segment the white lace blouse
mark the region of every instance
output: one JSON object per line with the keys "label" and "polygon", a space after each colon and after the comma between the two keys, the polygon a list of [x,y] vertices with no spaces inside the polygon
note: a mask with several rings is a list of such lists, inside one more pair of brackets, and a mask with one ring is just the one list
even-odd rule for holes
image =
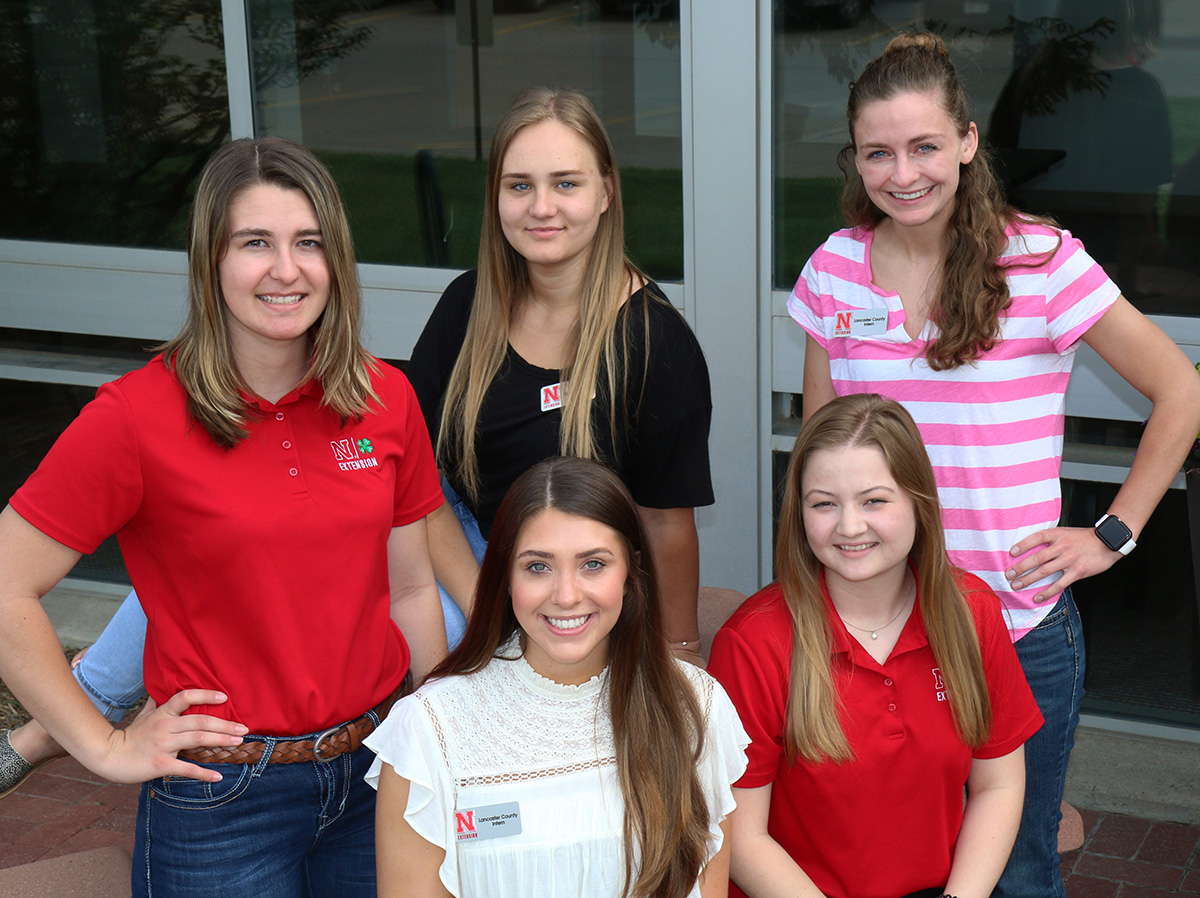
{"label": "white lace blouse", "polygon": [[[538,675],[519,654],[514,660],[496,659],[479,673],[436,680],[396,704],[383,725],[365,741],[378,755],[366,778],[376,788],[383,761],[411,783],[405,817],[416,833],[447,852],[439,872],[442,883],[456,897],[616,898],[623,884],[623,801],[616,773],[613,738],[608,707],[608,671],[579,686],[564,686]],[[719,824],[734,807],[730,786],[745,771],[748,738],[724,689],[702,670],[680,662],[697,694],[707,724],[699,775],[709,805],[710,827],[709,858],[723,843]]]}

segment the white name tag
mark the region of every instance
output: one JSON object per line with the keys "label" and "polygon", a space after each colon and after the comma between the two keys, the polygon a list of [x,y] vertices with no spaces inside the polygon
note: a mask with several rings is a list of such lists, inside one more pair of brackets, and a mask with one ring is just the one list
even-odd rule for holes
{"label": "white name tag", "polygon": [[542,387],[540,391],[540,410],[544,412],[560,408],[562,403],[564,385],[560,382],[555,384]]}
{"label": "white name tag", "polygon": [[509,802],[487,806],[454,811],[454,821],[457,841],[480,840],[520,834],[521,829],[519,802]]}
{"label": "white name tag", "polygon": [[888,311],[884,310],[850,310],[836,313],[835,322],[834,336],[863,336],[887,333]]}

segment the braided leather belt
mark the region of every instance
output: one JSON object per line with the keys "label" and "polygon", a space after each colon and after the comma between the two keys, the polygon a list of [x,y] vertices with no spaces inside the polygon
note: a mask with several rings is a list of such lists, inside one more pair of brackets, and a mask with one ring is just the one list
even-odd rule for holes
{"label": "braided leather belt", "polygon": [[[356,751],[361,745],[364,738],[374,731],[376,725],[369,713],[339,726],[327,730],[312,738],[289,739],[281,738],[276,741],[267,763],[328,762],[345,753]],[[179,751],[177,757],[190,761],[211,763],[257,764],[269,743],[255,740],[230,747],[199,747]],[[372,710],[381,722],[386,717],[395,702],[412,690],[412,679],[410,671],[396,690]]]}

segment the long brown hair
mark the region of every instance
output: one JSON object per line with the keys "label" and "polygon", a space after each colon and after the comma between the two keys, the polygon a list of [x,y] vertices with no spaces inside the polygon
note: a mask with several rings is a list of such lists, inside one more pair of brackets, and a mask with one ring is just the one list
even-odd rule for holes
{"label": "long brown hair", "polygon": [[[693,688],[671,655],[663,634],[653,564],[635,504],[620,478],[604,465],[583,459],[557,457],[538,463],[513,482],[500,507],[478,579],[473,611],[461,645],[430,674],[429,678],[476,672],[493,661],[503,645],[519,628],[508,590],[517,543],[525,524],[549,508],[601,523],[616,532],[627,557],[628,577],[621,612],[610,636],[609,697],[619,779],[625,804],[624,836],[625,894],[638,898],[682,898],[693,888],[706,856],[709,814],[696,769],[703,747],[704,719]],[[631,862],[640,857],[640,867],[635,873]]]}
{"label": "long brown hair", "polygon": [[376,398],[369,376],[375,363],[360,342],[361,295],[348,221],[338,189],[327,169],[310,151],[291,141],[276,137],[235,140],[216,151],[204,166],[197,188],[188,229],[189,293],[188,317],[181,332],[162,347],[163,355],[186,390],[188,412],[222,448],[231,448],[247,436],[248,407],[241,394],[249,392],[233,357],[218,266],[229,248],[229,215],[233,202],[249,187],[262,184],[300,191],[314,205],[330,276],[330,290],[326,308],[311,330],[312,356],[306,379],[317,378],[325,392],[321,402],[345,420],[362,417]]}
{"label": "long brown hair", "polygon": [[956,580],[955,571],[947,555],[934,473],[915,423],[902,405],[874,394],[852,394],[838,398],[819,409],[801,429],[791,455],[785,481],[777,547],[779,584],[793,619],[794,635],[785,746],[788,757],[818,762],[828,759],[840,762],[852,759],[852,752],[840,722],[838,698],[831,667],[832,629],[819,582],[821,565],[805,537],[801,483],[805,464],[815,451],[853,447],[875,447],[882,452],[893,478],[914,503],[917,528],[910,556],[919,580],[918,601],[929,643],[945,683],[957,731],[965,743],[974,749],[985,742],[991,727],[991,708],[974,619]]}
{"label": "long brown hair", "polygon": [[[938,337],[927,347],[926,358],[932,370],[947,370],[969,363],[994,347],[1000,336],[1001,316],[1011,303],[1004,266],[997,261],[1007,244],[1005,228],[1018,212],[1006,202],[986,150],[982,145],[971,161],[958,167],[960,176],[953,209],[944,238],[945,259],[930,318],[938,326]],[[899,33],[851,85],[847,109],[850,139],[837,158],[845,180],[840,208],[849,225],[873,230],[886,216],[870,199],[855,165],[855,127],[861,110],[869,103],[888,100],[902,93],[926,93],[936,95],[961,138],[968,133],[971,121],[967,97],[943,39],[934,33]],[[1048,220],[1024,216],[1030,220],[1051,224]]]}
{"label": "long brown hair", "polygon": [[[598,174],[612,190],[608,209],[600,215],[584,276],[578,321],[561,374],[563,382],[572,382],[563,399],[559,454],[587,458],[599,458],[593,431],[593,398],[607,403],[610,428],[616,430],[618,379],[631,376],[619,362],[629,355],[617,349],[627,347],[629,316],[624,317],[624,329],[616,325],[631,283],[649,280],[625,256],[622,190],[612,145],[595,108],[583,94],[567,89],[532,88],[521,93],[498,124],[490,148],[475,297],[462,347],[446,388],[437,439],[438,466],[454,473],[472,499],[478,498],[477,427],[484,397],[506,357],[510,327],[517,305],[530,289],[528,264],[503,235],[498,206],[503,161],[513,140],[523,128],[550,120],[567,125],[585,141],[595,157]],[[642,312],[648,315],[648,303],[658,301],[649,290]],[[647,332],[648,322],[643,320],[642,334]]]}

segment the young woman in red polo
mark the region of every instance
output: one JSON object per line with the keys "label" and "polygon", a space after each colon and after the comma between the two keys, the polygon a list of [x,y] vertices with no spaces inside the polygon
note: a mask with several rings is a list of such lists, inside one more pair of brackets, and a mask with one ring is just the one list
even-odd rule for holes
{"label": "young woman in red polo", "polygon": [[[400,372],[370,357],[360,343],[360,294],[346,214],[330,174],[312,154],[288,140],[237,140],[214,153],[200,176],[189,231],[189,316],[183,330],[146,366],[102,387],[0,516],[0,674],[49,734],[89,769],[118,782],[141,782],[132,887],[133,895],[375,896],[374,792],[363,779],[374,755],[361,745],[402,691],[408,673],[418,681],[445,655],[446,645],[423,519],[443,502],[428,435],[414,392]],[[152,701],[127,729],[113,729],[72,676],[39,598],[111,533],[116,533],[147,619],[143,676]]]}
{"label": "young woman in red polo", "polygon": [[734,788],[732,896],[808,898],[987,897],[1000,876],[1017,832],[1024,793],[1023,743],[1043,724],[1002,619],[999,599],[979,578],[953,567],[947,556],[933,471],[913,419],[899,404],[871,393],[833,399],[803,426],[791,456],[780,518],[777,558],[779,579],[746,601],[715,637],[708,669],[727,690],[752,741],[747,771]]}

